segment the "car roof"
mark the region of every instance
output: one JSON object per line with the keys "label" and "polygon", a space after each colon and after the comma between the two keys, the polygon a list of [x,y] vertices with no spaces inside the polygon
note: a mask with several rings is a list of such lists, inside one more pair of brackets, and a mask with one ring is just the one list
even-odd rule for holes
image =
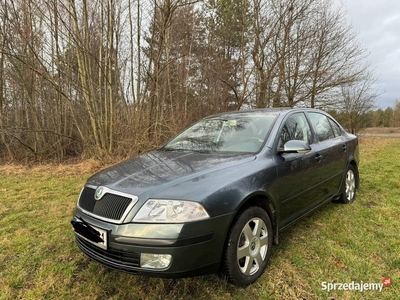
{"label": "car roof", "polygon": [[270,113],[285,114],[290,112],[301,111],[313,111],[324,112],[320,110],[312,108],[299,108],[283,107],[280,107],[276,108],[270,108],[252,109],[248,110],[232,111],[225,112],[208,116],[205,118],[211,118],[223,116],[230,116],[248,114],[246,115],[257,114]]}

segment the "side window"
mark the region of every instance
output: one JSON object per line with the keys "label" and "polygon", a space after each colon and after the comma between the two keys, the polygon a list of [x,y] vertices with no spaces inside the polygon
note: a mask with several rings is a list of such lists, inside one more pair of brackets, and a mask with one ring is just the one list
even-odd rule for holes
{"label": "side window", "polygon": [[308,115],[315,131],[319,141],[322,141],[334,138],[335,134],[328,119],[325,115],[318,113],[308,113]]}
{"label": "side window", "polygon": [[302,140],[310,144],[311,132],[309,125],[303,113],[297,113],[292,115],[286,120],[281,132],[281,147],[290,140]]}
{"label": "side window", "polygon": [[332,119],[328,118],[330,124],[334,132],[336,138],[337,137],[338,137],[342,135],[342,132],[340,128]]}

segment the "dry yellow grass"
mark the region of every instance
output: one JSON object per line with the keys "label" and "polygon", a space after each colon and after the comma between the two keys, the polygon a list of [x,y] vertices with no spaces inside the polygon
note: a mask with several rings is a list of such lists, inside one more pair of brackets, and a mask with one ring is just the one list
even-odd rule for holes
{"label": "dry yellow grass", "polygon": [[28,172],[32,174],[44,174],[52,176],[70,175],[83,174],[91,174],[100,170],[113,163],[105,163],[99,160],[93,159],[88,159],[81,161],[72,163],[56,164],[52,163],[46,164],[30,165],[10,164],[0,165],[0,174],[7,175],[18,175],[25,174]]}
{"label": "dry yellow grass", "polygon": [[[26,164],[15,164],[11,163],[7,164],[0,164],[0,174],[7,175],[19,175],[29,173],[34,175],[43,174],[51,176],[73,175],[82,174],[92,174],[111,165],[115,164],[121,161],[121,158],[109,159],[105,161],[91,158],[92,159],[85,159],[71,162],[59,163]],[[390,138],[373,138],[360,136],[359,139],[361,147],[373,147],[389,145],[392,142]],[[400,133],[400,128],[369,128],[361,133],[375,133],[384,134],[389,133],[389,130],[395,130],[391,133]]]}
{"label": "dry yellow grass", "polygon": [[363,134],[400,134],[400,127],[369,127],[371,128],[366,128],[361,130],[360,133]]}

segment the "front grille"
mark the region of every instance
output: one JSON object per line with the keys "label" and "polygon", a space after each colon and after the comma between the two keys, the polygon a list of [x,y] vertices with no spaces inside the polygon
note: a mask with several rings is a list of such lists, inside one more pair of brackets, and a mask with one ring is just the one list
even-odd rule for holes
{"label": "front grille", "polygon": [[78,246],[86,255],[95,260],[109,267],[130,272],[134,272],[140,265],[140,253],[136,252],[131,252],[115,249],[110,248],[107,250],[102,249],[90,243],[76,235],[76,241]]}
{"label": "front grille", "polygon": [[110,193],[106,193],[99,201],[94,198],[95,193],[95,189],[87,187],[85,187],[82,192],[80,198],[78,202],[78,206],[87,212],[91,213],[98,216],[112,220],[120,220],[128,207],[132,203],[132,198],[125,197],[123,196]]}

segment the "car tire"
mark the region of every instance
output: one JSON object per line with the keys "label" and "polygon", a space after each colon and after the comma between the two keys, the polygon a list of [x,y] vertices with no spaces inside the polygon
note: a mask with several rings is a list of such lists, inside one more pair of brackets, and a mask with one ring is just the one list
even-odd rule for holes
{"label": "car tire", "polygon": [[344,181],[345,186],[344,189],[337,202],[344,204],[348,204],[353,203],[356,197],[357,183],[357,178],[356,171],[353,165],[349,165],[349,166],[346,173]]}
{"label": "car tire", "polygon": [[263,273],[267,265],[267,262],[271,254],[273,235],[272,225],[268,214],[260,207],[254,206],[245,210],[236,218],[229,232],[224,253],[222,272],[229,282],[239,286],[246,286],[251,284],[257,280]]}

